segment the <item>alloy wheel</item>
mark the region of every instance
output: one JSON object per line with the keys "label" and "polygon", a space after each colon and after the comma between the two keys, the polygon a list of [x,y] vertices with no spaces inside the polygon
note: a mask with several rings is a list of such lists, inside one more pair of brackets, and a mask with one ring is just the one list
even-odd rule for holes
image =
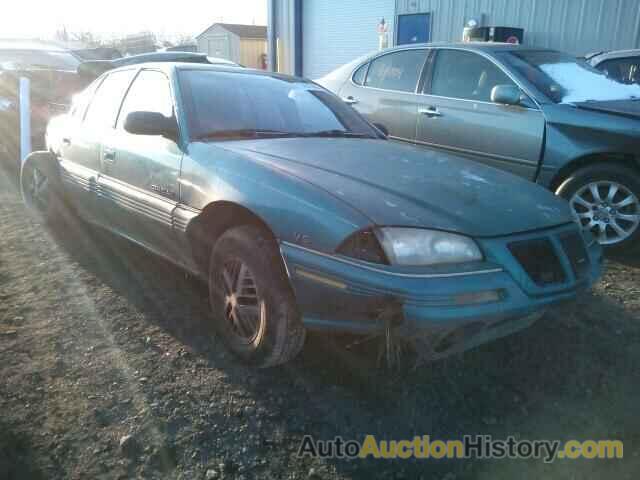
{"label": "alloy wheel", "polygon": [[623,241],[634,234],[640,223],[640,203],[635,194],[622,184],[614,181],[596,181],[585,185],[575,192],[569,201],[574,216],[584,229],[590,230],[601,245],[612,245]]}
{"label": "alloy wheel", "polygon": [[244,343],[253,343],[264,329],[266,317],[266,308],[264,299],[260,296],[252,273],[246,264],[239,259],[233,259],[224,263],[221,282],[218,283],[223,287],[224,311],[225,320],[238,340]]}

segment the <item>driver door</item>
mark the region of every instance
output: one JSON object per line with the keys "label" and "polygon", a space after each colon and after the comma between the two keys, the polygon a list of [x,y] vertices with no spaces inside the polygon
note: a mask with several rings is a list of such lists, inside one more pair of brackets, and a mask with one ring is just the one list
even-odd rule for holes
{"label": "driver door", "polygon": [[173,256],[177,248],[172,227],[172,215],[178,203],[179,191],[178,179],[182,160],[182,151],[175,141],[161,136],[132,134],[125,131],[124,124],[128,113],[136,111],[157,112],[167,117],[174,117],[174,104],[170,80],[162,71],[144,69],[139,72],[125,96],[116,124],[104,143],[100,178],[101,190],[109,193],[104,197],[114,222],[112,229],[160,254]]}
{"label": "driver door", "polygon": [[427,75],[418,112],[416,139],[418,143],[454,151],[470,158],[533,180],[537,170],[543,142],[545,121],[542,113],[532,101],[523,95],[523,104],[515,106],[497,104],[491,101],[491,90],[498,85],[515,85],[514,81],[500,68],[489,59],[475,52],[456,49],[438,49],[433,60],[427,69]]}

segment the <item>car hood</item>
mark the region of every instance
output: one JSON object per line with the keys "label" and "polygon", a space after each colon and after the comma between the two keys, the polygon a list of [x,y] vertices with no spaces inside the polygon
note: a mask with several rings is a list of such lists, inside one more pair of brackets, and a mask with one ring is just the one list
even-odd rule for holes
{"label": "car hood", "polygon": [[586,110],[607,113],[615,115],[633,118],[640,119],[640,100],[616,100],[612,101],[599,101],[579,102],[573,104],[580,109]]}
{"label": "car hood", "polygon": [[324,138],[288,138],[237,141],[218,143],[217,146],[253,157],[257,161],[265,162],[319,187],[344,201],[379,225],[428,227],[483,237],[497,236],[549,227],[570,222],[571,216],[567,204],[545,189],[523,179],[444,152],[424,149],[383,140]]}

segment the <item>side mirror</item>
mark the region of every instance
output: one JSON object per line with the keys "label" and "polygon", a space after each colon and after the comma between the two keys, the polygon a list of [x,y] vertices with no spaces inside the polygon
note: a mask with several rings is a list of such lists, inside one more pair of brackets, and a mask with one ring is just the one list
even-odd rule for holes
{"label": "side mirror", "polygon": [[385,138],[389,136],[389,132],[387,128],[382,124],[378,123],[373,123],[373,125]]}
{"label": "side mirror", "polygon": [[142,135],[158,135],[177,142],[178,138],[178,126],[174,117],[166,117],[158,112],[136,111],[128,114],[125,120],[124,129],[131,134]]}
{"label": "side mirror", "polygon": [[521,91],[518,86],[510,85],[498,85],[492,88],[491,95],[491,101],[495,103],[506,105],[519,105],[521,101]]}

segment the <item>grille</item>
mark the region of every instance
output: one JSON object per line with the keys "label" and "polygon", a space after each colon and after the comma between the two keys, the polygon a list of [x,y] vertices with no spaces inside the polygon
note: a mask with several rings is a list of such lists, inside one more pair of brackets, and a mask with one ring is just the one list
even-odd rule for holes
{"label": "grille", "polygon": [[576,279],[581,279],[587,275],[589,267],[589,258],[585,249],[584,242],[580,234],[576,232],[573,232],[560,237],[560,242],[569,260]]}
{"label": "grille", "polygon": [[529,276],[538,286],[546,286],[565,282],[566,278],[565,273],[552,245],[548,239],[535,239],[531,240],[513,242],[508,245],[509,250],[518,261]]}

